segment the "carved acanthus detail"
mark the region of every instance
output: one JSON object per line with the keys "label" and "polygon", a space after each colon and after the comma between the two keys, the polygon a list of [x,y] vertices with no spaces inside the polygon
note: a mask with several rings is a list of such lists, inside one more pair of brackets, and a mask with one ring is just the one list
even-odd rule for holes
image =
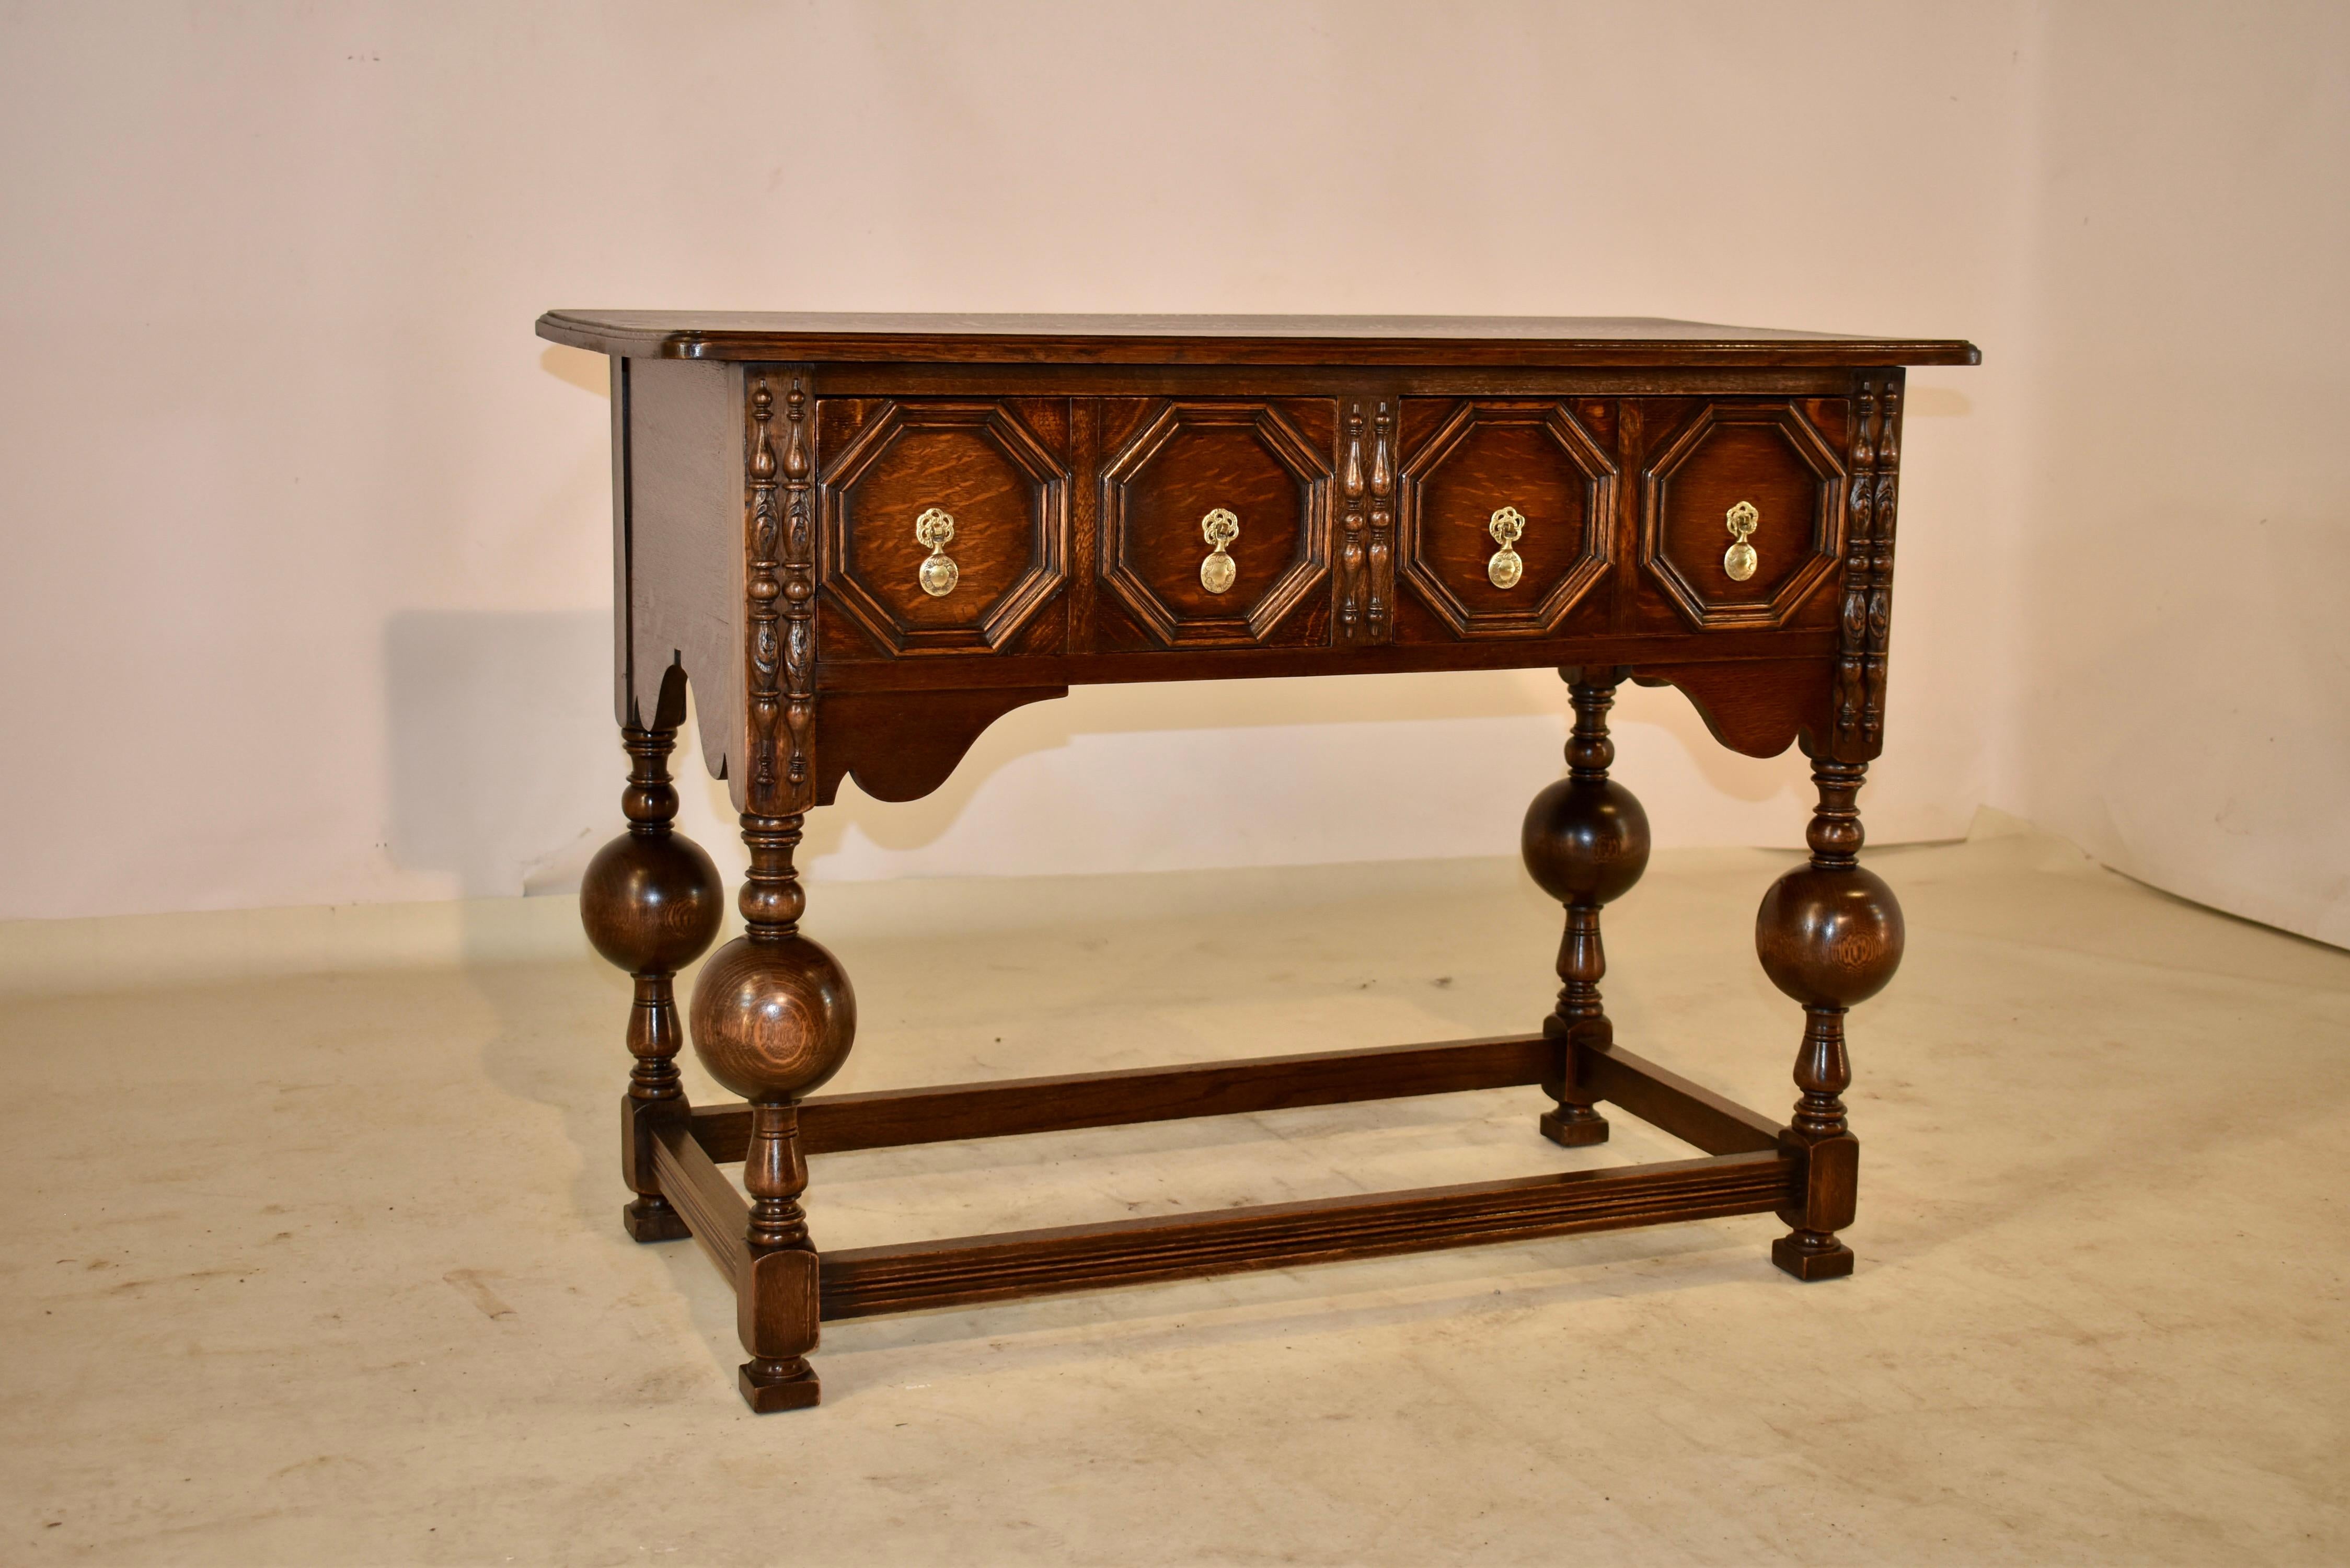
{"label": "carved acanthus detail", "polygon": [[1855,403],[1839,655],[1835,688],[1835,726],[1832,754],[1844,760],[1868,760],[1881,752],[1898,470],[1901,381],[1898,371],[1882,381],[1862,379]]}

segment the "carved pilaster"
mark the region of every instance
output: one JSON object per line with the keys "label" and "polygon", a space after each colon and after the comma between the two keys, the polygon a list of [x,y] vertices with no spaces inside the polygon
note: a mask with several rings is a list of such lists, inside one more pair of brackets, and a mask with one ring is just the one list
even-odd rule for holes
{"label": "carved pilaster", "polygon": [[787,810],[799,811],[813,804],[812,738],[815,682],[814,631],[815,549],[808,398],[801,377],[794,377],[786,400],[787,434],[784,463],[785,510],[784,578],[785,726],[790,748],[785,777]]}
{"label": "carved pilaster", "polygon": [[1866,762],[1881,753],[1892,581],[1902,384],[1898,371],[1880,379],[1866,378],[1858,383],[1854,410],[1839,653],[1835,686],[1835,727],[1830,753],[1840,759]]}
{"label": "carved pilaster", "polygon": [[[750,505],[745,576],[750,772],[747,793],[751,814],[778,816],[804,811],[815,801],[813,760],[815,540],[809,397],[804,374],[758,371],[750,381],[747,480]],[[775,385],[785,387],[779,409]]]}
{"label": "carved pilaster", "polygon": [[1394,579],[1393,541],[1395,472],[1393,454],[1395,404],[1383,399],[1377,405],[1370,480],[1369,540],[1367,567],[1368,603],[1368,640],[1378,643],[1389,642],[1392,637],[1391,610]]}
{"label": "carved pilaster", "polygon": [[780,711],[779,568],[781,553],[780,524],[776,498],[778,464],[771,429],[775,399],[765,375],[753,377],[747,400],[751,421],[747,478],[751,501],[746,576],[749,761],[748,790],[751,810],[772,811],[776,781],[775,753]]}
{"label": "carved pilaster", "polygon": [[1842,756],[1856,747],[1863,708],[1869,574],[1873,566],[1871,540],[1874,498],[1873,427],[1875,415],[1875,382],[1865,379],[1859,383],[1852,414],[1847,512],[1838,659],[1835,681],[1835,719],[1831,754]]}
{"label": "carved pilaster", "polygon": [[1879,428],[1875,445],[1875,487],[1870,594],[1864,671],[1865,696],[1861,734],[1869,755],[1875,756],[1882,748],[1898,493],[1902,381],[1898,371],[1887,379],[1882,394]]}
{"label": "carved pilaster", "polygon": [[1337,578],[1337,611],[1336,641],[1345,646],[1367,640],[1368,622],[1364,505],[1363,415],[1360,401],[1349,402],[1346,423],[1346,445],[1341,475],[1342,526]]}

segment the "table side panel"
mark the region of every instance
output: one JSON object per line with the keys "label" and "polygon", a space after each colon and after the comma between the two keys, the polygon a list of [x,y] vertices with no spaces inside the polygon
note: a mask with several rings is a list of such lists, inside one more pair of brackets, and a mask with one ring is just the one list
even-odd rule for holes
{"label": "table side panel", "polygon": [[620,722],[651,724],[657,712],[664,672],[673,663],[682,664],[691,683],[705,765],[712,777],[731,776],[745,750],[741,676],[744,607],[743,372],[740,367],[675,361],[628,361],[622,379],[627,431],[623,444],[625,487],[616,502],[616,526],[625,593],[620,604]]}

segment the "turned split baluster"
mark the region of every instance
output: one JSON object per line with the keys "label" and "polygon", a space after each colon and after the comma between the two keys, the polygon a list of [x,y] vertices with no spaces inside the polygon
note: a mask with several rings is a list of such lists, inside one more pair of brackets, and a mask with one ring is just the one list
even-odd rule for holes
{"label": "turned split baluster", "polygon": [[1805,1282],[1849,1275],[1855,1256],[1835,1235],[1855,1217],[1857,1143],[1848,1129],[1841,1093],[1851,1082],[1844,1033],[1846,1010],[1881,991],[1899,965],[1905,937],[1901,910],[1889,887],[1856,861],[1865,836],[1856,803],[1866,763],[1814,759],[1813,776],[1820,799],[1807,833],[1811,861],[1780,877],[1765,895],[1757,916],[1756,940],[1761,961],[1773,984],[1806,1009],[1806,1027],[1794,1074],[1800,1096],[1783,1142],[1805,1158],[1804,1201],[1778,1211],[1792,1231],[1773,1244],[1773,1262]]}
{"label": "turned split baluster", "polygon": [[623,1106],[623,1178],[636,1197],[623,1210],[624,1228],[639,1242],[681,1239],[689,1233],[681,1218],[660,1191],[651,1152],[652,1126],[660,1116],[683,1113],[686,1104],[674,1058],[684,1040],[672,989],[675,973],[706,950],[721,926],[723,882],[708,854],[671,827],[680,803],[666,765],[685,706],[682,672],[673,665],[664,680],[652,726],[624,725],[622,742],[633,763],[622,804],[630,828],[598,852],[583,877],[579,902],[585,931],[600,956],[633,975],[635,993],[626,1041],[635,1060]]}
{"label": "turned split baluster", "polygon": [[752,1128],[743,1182],[753,1201],[748,1220],[749,1277],[737,1282],[738,1329],[750,1359],[741,1367],[739,1382],[744,1399],[758,1412],[816,1405],[820,1383],[806,1357],[818,1344],[817,1258],[799,1199],[808,1182],[797,1125],[799,1098],[834,1075],[847,1055],[855,1033],[855,999],[846,975],[830,952],[797,931],[806,899],[793,863],[804,818],[744,814],[741,822],[751,861],[739,900],[747,930],[714,954],[699,977],[691,1002],[692,1037],[699,1056],[713,1078],[751,1103]]}
{"label": "turned split baluster", "polygon": [[1609,1049],[1613,1029],[1602,1004],[1598,983],[1607,970],[1600,933],[1600,908],[1631,888],[1645,869],[1651,846],[1646,814],[1631,793],[1607,776],[1615,753],[1606,721],[1624,669],[1563,670],[1576,718],[1566,749],[1569,775],[1544,788],[1529,807],[1522,831],[1522,857],[1537,884],[1565,906],[1565,928],[1556,969],[1563,984],[1555,1011],[1544,1022],[1544,1033],[1559,1043],[1558,1062],[1543,1086],[1558,1104],[1540,1118],[1543,1135],[1565,1147],[1605,1142],[1608,1131],[1577,1066],[1579,1053]]}

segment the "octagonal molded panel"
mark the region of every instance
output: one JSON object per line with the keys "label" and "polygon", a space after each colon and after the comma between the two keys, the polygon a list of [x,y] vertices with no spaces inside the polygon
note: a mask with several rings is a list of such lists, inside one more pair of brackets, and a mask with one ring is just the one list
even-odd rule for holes
{"label": "octagonal molded panel", "polygon": [[[1325,456],[1271,402],[1168,402],[1143,424],[1105,467],[1101,483],[1101,580],[1106,590],[1163,647],[1232,646],[1261,642],[1311,595],[1328,566],[1327,491],[1332,472]],[[1240,534],[1227,549],[1237,568],[1231,589],[1211,594],[1200,580],[1200,565],[1209,552],[1201,520],[1215,507],[1234,513]]]}
{"label": "octagonal molded panel", "polygon": [[[1646,469],[1640,549],[1643,566],[1687,620],[1701,629],[1773,628],[1785,624],[1810,594],[1835,572],[1841,554],[1846,472],[1832,448],[1793,404],[1713,402],[1700,407],[1659,451]],[[1748,540],[1757,557],[1753,576],[1741,582],[1730,576],[1725,559],[1736,537],[1727,525],[1730,512],[1742,502],[1756,508],[1760,520]]]}
{"label": "octagonal molded panel", "polygon": [[[1553,632],[1607,574],[1611,564],[1618,469],[1566,406],[1552,401],[1477,401],[1459,404],[1404,465],[1399,522],[1401,576],[1456,638],[1540,637]],[[1493,513],[1507,505],[1525,520],[1514,548],[1522,563],[1520,578],[1507,589],[1492,583],[1488,565],[1500,547],[1488,530]]]}
{"label": "octagonal molded panel", "polygon": [[[890,402],[865,424],[828,467],[822,480],[823,539],[821,586],[832,606],[893,654],[1003,649],[1064,585],[1067,472],[1013,410],[1002,402]],[[930,550],[914,537],[916,518],[933,506],[955,518],[954,538],[943,547],[958,569],[951,592],[936,597],[921,589],[919,573]]]}

